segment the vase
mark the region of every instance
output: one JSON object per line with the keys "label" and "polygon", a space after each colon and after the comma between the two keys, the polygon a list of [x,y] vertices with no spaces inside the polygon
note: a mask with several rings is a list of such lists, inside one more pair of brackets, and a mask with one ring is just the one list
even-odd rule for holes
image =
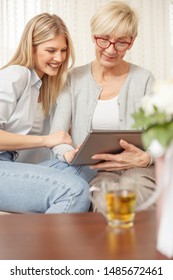
{"label": "vase", "polygon": [[164,155],[161,155],[163,156],[157,158],[155,161],[155,173],[156,187],[158,188],[162,188],[162,191],[161,189],[158,199],[157,197],[156,208],[156,219],[157,233],[158,231],[162,210],[163,201],[164,191],[161,184],[162,184],[162,180],[164,171]]}
{"label": "vase", "polygon": [[173,258],[173,225],[172,221],[173,205],[173,142],[166,150],[164,155],[156,159],[155,166],[156,183],[157,187],[160,191],[159,197],[158,197],[156,205],[157,205],[156,211],[157,227],[157,238],[156,242],[157,250],[164,255],[169,258]]}

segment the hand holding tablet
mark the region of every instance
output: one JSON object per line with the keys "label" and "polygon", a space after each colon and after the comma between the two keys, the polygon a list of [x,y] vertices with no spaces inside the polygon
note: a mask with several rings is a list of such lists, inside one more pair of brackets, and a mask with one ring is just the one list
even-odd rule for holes
{"label": "hand holding tablet", "polygon": [[125,140],[126,141],[130,144],[132,144],[141,149],[143,149],[142,141],[141,136],[141,131],[137,130],[124,130],[106,131],[94,130],[89,132],[89,133],[85,139],[78,152],[71,163],[71,165],[90,165],[95,164],[99,162],[99,160],[95,160],[90,158],[95,154],[106,153],[110,153],[114,154],[122,152],[123,150],[119,143],[121,139]]}

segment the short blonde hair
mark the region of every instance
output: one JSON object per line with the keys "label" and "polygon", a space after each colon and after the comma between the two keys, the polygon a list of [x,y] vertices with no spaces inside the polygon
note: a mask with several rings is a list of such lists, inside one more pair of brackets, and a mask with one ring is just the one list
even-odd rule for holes
{"label": "short blonde hair", "polygon": [[131,36],[129,37],[135,38],[137,35],[138,24],[138,20],[136,15],[134,11],[131,7],[123,2],[117,1],[112,1],[103,6],[99,8],[91,19],[90,23],[91,27],[91,34],[94,35],[115,35],[118,37]]}
{"label": "short blonde hair", "polygon": [[[49,114],[52,107],[55,104],[57,96],[63,87],[66,81],[68,69],[73,66],[74,64],[75,57],[73,44],[68,30],[65,24],[62,19],[58,16],[54,14],[52,15],[48,13],[42,13],[32,18],[26,25],[23,31],[19,44],[15,53],[11,60],[2,68],[4,68],[10,65],[20,65],[26,67],[30,69],[34,68],[33,47],[52,39],[53,39],[58,35],[62,35],[66,38],[67,46],[67,55],[66,59],[60,67],[58,72],[56,76],[49,76],[45,74],[42,79],[42,86],[40,90],[40,94],[42,106],[45,115]],[[71,66],[69,64],[71,61]]]}

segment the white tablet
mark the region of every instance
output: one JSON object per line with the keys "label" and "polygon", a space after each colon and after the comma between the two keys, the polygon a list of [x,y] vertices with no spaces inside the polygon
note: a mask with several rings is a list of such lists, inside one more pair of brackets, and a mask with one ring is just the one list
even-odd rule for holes
{"label": "white tablet", "polygon": [[108,131],[92,130],[94,131],[90,131],[80,148],[78,152],[75,157],[71,163],[71,165],[91,165],[100,162],[100,160],[94,160],[90,158],[95,154],[106,153],[112,153],[114,154],[122,152],[123,150],[119,143],[120,140],[122,139],[126,141],[131,144],[132,144],[141,149],[145,149],[144,148],[142,144],[141,133],[143,131],[135,130],[122,130]]}

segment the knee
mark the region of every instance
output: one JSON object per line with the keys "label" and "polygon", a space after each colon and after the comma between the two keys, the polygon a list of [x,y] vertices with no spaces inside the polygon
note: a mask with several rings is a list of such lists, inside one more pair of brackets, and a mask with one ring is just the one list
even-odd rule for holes
{"label": "knee", "polygon": [[59,188],[55,186],[49,189],[46,196],[46,199],[44,199],[44,208],[43,212],[46,213],[73,213],[88,212],[89,208],[90,208],[89,191],[89,184],[84,180],[76,177],[75,179],[74,176],[72,182],[68,182],[68,184],[66,180],[66,184],[61,184]]}
{"label": "knee", "polygon": [[151,188],[155,187],[155,178],[154,169],[152,165],[151,167],[145,168],[139,168],[141,167],[136,168],[132,168],[127,170],[123,173],[122,172],[122,177],[128,177],[133,179],[137,182],[139,182],[143,185]]}
{"label": "knee", "polygon": [[75,200],[77,212],[88,212],[90,207],[90,205],[89,190],[90,185],[85,180],[81,179],[80,179],[76,185],[75,190],[73,188],[73,195],[74,195],[76,199]]}
{"label": "knee", "polygon": [[155,180],[154,171],[153,167],[151,168],[135,168],[127,170],[122,174],[122,176],[131,178],[135,182],[137,183],[137,205],[140,205],[150,197],[153,193],[155,189],[156,183],[155,185]]}

